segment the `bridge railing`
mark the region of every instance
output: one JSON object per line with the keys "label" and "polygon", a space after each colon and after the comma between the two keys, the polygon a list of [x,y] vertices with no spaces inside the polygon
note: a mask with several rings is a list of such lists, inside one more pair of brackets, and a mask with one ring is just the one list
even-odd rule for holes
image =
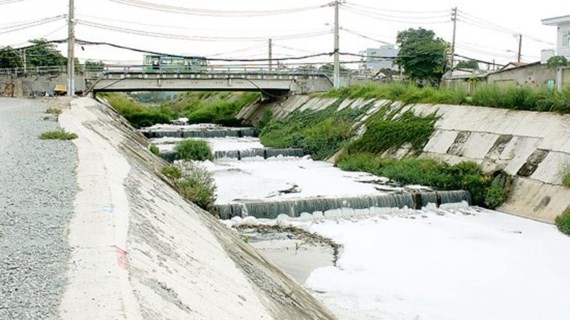
{"label": "bridge railing", "polygon": [[165,74],[203,73],[208,74],[242,74],[246,73],[253,74],[294,74],[317,75],[323,75],[323,73],[316,70],[307,70],[287,68],[269,68],[268,66],[242,65],[214,65],[191,67],[190,68],[182,66],[161,66],[153,68],[152,66],[146,65],[112,65],[108,64],[103,67],[101,72],[116,73],[120,73]]}

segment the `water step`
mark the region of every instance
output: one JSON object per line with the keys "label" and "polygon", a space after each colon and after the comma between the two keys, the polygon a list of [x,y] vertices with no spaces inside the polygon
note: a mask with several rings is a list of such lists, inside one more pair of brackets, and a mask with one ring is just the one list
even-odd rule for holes
{"label": "water step", "polygon": [[[244,158],[261,157],[265,159],[281,156],[286,157],[300,157],[304,156],[303,150],[299,148],[276,149],[268,148],[261,148],[257,149],[243,150],[221,151],[214,151],[214,159],[221,159],[225,158],[236,159],[240,160]],[[168,152],[163,152],[159,153],[160,157],[168,162],[173,162],[176,158],[176,153],[172,151]]]}
{"label": "water step", "polygon": [[145,129],[139,131],[148,138],[162,138],[166,137],[177,138],[212,138],[235,137],[253,137],[255,132],[253,128],[220,128],[218,129],[185,130],[184,129],[176,130],[167,130],[161,129],[159,130]]}
{"label": "water step", "polygon": [[244,201],[236,203],[224,204],[215,206],[217,211],[222,219],[230,219],[235,216],[253,216],[257,218],[275,219],[279,214],[286,214],[292,217],[298,217],[303,213],[325,212],[333,210],[340,210],[348,212],[356,210],[364,210],[372,208],[402,208],[407,207],[413,209],[420,209],[430,203],[434,203],[439,207],[441,204],[466,202],[471,204],[471,198],[468,191],[461,190],[457,191],[446,191],[415,193],[388,194],[354,197],[330,198],[312,198],[295,200],[267,201]]}

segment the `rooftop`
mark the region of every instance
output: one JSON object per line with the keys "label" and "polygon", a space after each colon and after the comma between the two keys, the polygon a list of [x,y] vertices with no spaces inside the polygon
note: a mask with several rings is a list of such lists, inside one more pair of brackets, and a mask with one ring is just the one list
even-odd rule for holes
{"label": "rooftop", "polygon": [[547,25],[556,26],[561,24],[570,23],[570,15],[564,15],[566,16],[562,16],[544,19],[542,21],[543,25]]}

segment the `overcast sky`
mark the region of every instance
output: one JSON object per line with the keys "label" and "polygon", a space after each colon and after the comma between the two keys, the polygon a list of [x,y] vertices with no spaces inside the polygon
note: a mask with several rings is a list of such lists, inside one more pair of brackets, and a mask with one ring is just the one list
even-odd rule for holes
{"label": "overcast sky", "polygon": [[[145,9],[123,4],[132,0],[76,0],[77,38],[92,41],[104,41],[154,51],[212,57],[251,58],[266,58],[268,49],[267,38],[274,38],[273,52],[276,57],[301,56],[314,53],[332,52],[333,46],[332,25],[334,19],[333,8],[329,7],[280,15],[256,16],[220,16],[220,12],[206,12],[205,16],[172,13]],[[513,33],[523,33],[522,60],[526,62],[539,61],[541,50],[554,48],[556,40],[556,27],[542,26],[541,19],[570,14],[570,5],[567,0],[552,0],[547,3],[535,2],[483,0],[467,1],[434,0],[430,1],[410,0],[389,1],[367,0],[346,1],[341,12],[341,51],[356,53],[362,50],[381,46],[381,42],[394,43],[398,31],[420,27],[433,30],[446,41],[451,41],[452,29],[450,14],[452,7],[458,7],[460,20],[457,25],[457,53],[470,57],[501,63],[516,60],[517,40]],[[32,28],[6,33],[6,28],[18,23],[67,14],[68,0],[0,0],[0,47],[8,45],[16,47],[24,45],[31,38],[63,39],[67,37],[66,21],[60,20]],[[290,0],[286,1],[260,0],[231,1],[227,0],[192,1],[174,0],[133,0],[157,4],[165,10],[169,5],[195,9],[234,11],[268,11],[326,5],[328,0]],[[85,46],[76,50],[78,58],[137,64],[142,62],[142,54],[105,47]],[[129,32],[153,33],[153,36],[118,32],[86,25],[94,23],[104,27],[120,28]],[[310,37],[286,39],[290,35],[310,35]],[[311,61],[332,61],[328,56]],[[190,37],[195,39],[167,39],[171,37]],[[343,60],[356,60],[347,56]]]}

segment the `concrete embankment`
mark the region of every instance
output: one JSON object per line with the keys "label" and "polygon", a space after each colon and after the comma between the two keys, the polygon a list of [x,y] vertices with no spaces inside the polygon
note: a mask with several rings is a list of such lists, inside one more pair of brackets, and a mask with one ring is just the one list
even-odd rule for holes
{"label": "concrete embankment", "polygon": [[77,145],[79,161],[77,176],[80,191],[75,202],[75,216],[71,222],[69,239],[72,250],[69,277],[70,281],[60,308],[60,316],[65,319],[334,319],[333,315],[301,287],[272,264],[263,258],[233,232],[221,224],[208,213],[181,198],[158,173],[164,162],[147,151],[145,138],[130,127],[125,120],[108,107],[89,99],[73,100],[71,109],[59,116],[62,127],[78,134]]}
{"label": "concrete embankment", "polygon": [[[551,222],[570,205],[570,189],[562,185],[563,170],[570,162],[570,115],[508,110],[480,107],[445,105],[429,105],[423,104],[402,106],[385,100],[347,100],[339,104],[339,110],[345,108],[360,108],[372,106],[358,126],[371,114],[384,107],[389,107],[402,113],[411,109],[417,114],[426,115],[436,113],[439,117],[435,125],[435,131],[423,149],[421,156],[441,159],[452,164],[464,161],[473,161],[479,163],[489,173],[501,170],[514,177],[507,202],[497,210],[547,222]],[[337,99],[312,98],[307,96],[294,96],[285,101],[262,106],[252,106],[244,109],[237,117],[249,120],[261,119],[264,108],[272,108],[274,118],[283,118],[297,110],[321,110],[335,103]],[[404,146],[397,150],[390,150],[385,156],[404,157],[410,153],[410,146]]]}

